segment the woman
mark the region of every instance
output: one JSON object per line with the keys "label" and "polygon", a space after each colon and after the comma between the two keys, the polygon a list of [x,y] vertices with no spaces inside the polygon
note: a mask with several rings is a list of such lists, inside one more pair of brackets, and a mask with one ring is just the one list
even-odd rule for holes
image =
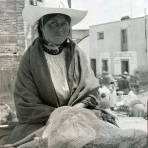
{"label": "woman", "polygon": [[[25,137],[35,131],[39,129],[45,125],[52,112],[57,108],[61,106],[70,106],[77,107],[94,108],[97,104],[98,93],[97,92],[98,84],[96,79],[91,69],[87,63],[86,58],[84,54],[74,42],[69,38],[71,25],[78,23],[86,14],[86,12],[77,10],[62,8],[52,8],[40,6],[26,6],[23,11],[23,16],[26,21],[31,24],[38,22],[38,29],[39,37],[34,40],[34,41],[22,58],[18,71],[14,95],[15,102],[17,115],[19,122],[15,129],[13,131],[9,139],[8,143],[13,143]],[[50,7],[53,5],[50,3]],[[55,0],[54,3],[55,6]]]}
{"label": "woman", "polygon": [[[90,113],[99,123],[94,122],[87,115],[82,121],[86,118],[87,123],[81,121],[80,117],[84,117],[82,113],[83,113],[84,108],[96,108],[98,96],[98,84],[90,67],[88,66],[86,58],[84,54],[73,41],[69,40],[70,25],[74,25],[83,18],[85,13],[80,11],[62,8],[45,8],[37,6],[27,6],[23,12],[25,20],[33,24],[38,20],[38,28],[39,36],[27,50],[22,58],[18,71],[14,95],[17,115],[19,122],[10,137],[8,143],[13,143],[21,148],[37,147],[38,139],[30,139],[29,135],[36,133],[40,138],[40,135],[48,134],[48,130],[44,129],[44,127],[48,120],[47,129],[51,124],[50,120],[54,115],[58,118],[54,123],[53,119],[53,126],[59,119],[55,114],[59,115],[60,121],[64,122],[62,126],[68,125],[67,127],[76,133],[71,135],[71,139],[75,137],[78,141],[74,140],[74,145],[78,143],[83,145],[96,137],[95,146],[98,142],[98,148],[100,145],[100,138],[103,141],[110,140],[106,147],[110,147],[110,141],[116,141],[116,145],[122,144],[118,138],[123,137],[124,145],[127,140],[125,133],[122,134],[121,130],[116,127],[96,119],[96,116],[89,109],[83,114]],[[75,113],[78,117],[71,118],[71,114],[69,114],[69,110],[62,112],[60,106],[69,106],[75,116]],[[69,116],[69,121],[74,122],[73,126],[70,127],[71,123],[65,121],[64,112]],[[95,131],[88,127],[88,123],[92,123],[94,123],[96,127]],[[59,129],[55,128],[58,131],[62,130],[67,137],[69,130],[64,131],[59,123]],[[78,119],[80,127],[76,124],[74,119]],[[4,147],[10,147],[15,145],[11,144]],[[53,132],[53,138],[55,135],[55,131],[51,128]],[[64,136],[59,132],[62,140]],[[77,128],[77,133],[72,127]],[[19,139],[25,139],[23,142]],[[135,134],[135,130],[131,133]],[[58,144],[62,144],[60,140]],[[78,134],[81,136],[74,136]],[[58,134],[55,138],[58,138]],[[39,146],[43,148],[45,146]],[[78,111],[82,114],[80,115]],[[63,145],[68,143],[63,143]],[[18,141],[18,143],[14,142]]]}

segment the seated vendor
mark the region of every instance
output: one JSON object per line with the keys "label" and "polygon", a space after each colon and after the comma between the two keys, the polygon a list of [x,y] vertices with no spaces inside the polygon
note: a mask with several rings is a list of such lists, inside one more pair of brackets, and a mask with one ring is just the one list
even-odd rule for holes
{"label": "seated vendor", "polygon": [[38,36],[33,42],[23,56],[19,66],[15,87],[14,97],[16,109],[18,120],[18,124],[13,131],[9,138],[8,143],[13,143],[23,138],[44,126],[49,118],[51,113],[57,108],[63,106],[81,107],[88,108],[93,108],[97,105],[98,93],[97,89],[99,85],[97,80],[95,77],[84,53],[70,38],[71,34],[71,26],[75,25],[81,21],[86,15],[87,11],[78,10],[67,8],[59,8],[59,1],[55,0],[51,1],[49,6],[48,0],[43,1],[45,2],[37,2],[37,6],[31,5],[25,6],[23,13],[23,17],[26,22],[31,25],[37,24]]}

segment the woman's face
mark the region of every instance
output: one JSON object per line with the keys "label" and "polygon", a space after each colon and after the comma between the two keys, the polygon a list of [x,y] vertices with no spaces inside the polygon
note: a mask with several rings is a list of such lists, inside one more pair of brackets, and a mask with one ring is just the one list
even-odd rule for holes
{"label": "woman's face", "polygon": [[60,15],[57,15],[49,19],[42,28],[42,32],[46,40],[55,44],[58,45],[62,44],[66,39],[68,37],[70,30],[70,25],[68,21],[64,16],[59,14]]}

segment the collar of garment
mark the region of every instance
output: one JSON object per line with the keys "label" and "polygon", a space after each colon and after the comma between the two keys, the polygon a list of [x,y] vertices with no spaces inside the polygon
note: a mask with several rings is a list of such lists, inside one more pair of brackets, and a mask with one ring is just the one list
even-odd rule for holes
{"label": "collar of garment", "polygon": [[67,39],[60,45],[58,46],[50,42],[48,42],[42,39],[43,50],[49,54],[53,55],[57,55],[61,53],[63,50],[63,48],[67,47],[69,43],[69,40]]}

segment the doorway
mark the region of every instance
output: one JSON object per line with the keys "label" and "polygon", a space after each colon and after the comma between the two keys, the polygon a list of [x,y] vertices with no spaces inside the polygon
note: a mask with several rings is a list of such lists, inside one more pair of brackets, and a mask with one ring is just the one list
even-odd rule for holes
{"label": "doorway", "polygon": [[91,67],[96,77],[96,59],[91,59]]}
{"label": "doorway", "polygon": [[128,73],[129,73],[129,60],[122,60],[121,63],[121,71],[122,75],[125,71]]}
{"label": "doorway", "polygon": [[104,59],[102,59],[102,71],[104,71],[108,72],[108,60]]}

